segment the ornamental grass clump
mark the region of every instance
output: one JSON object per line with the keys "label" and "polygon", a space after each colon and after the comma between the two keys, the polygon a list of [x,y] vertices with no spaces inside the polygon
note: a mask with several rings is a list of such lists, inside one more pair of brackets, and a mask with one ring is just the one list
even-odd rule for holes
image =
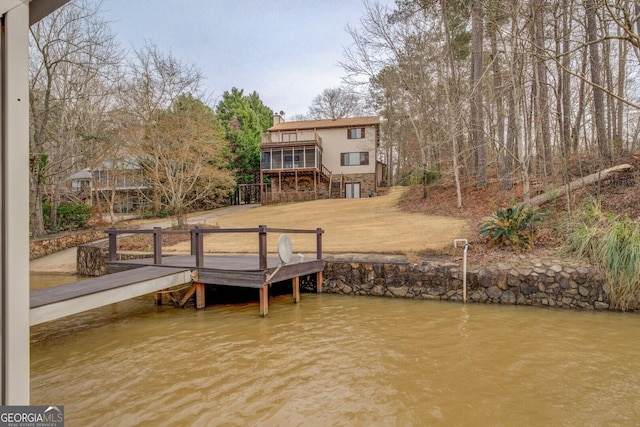
{"label": "ornamental grass clump", "polygon": [[493,215],[484,219],[479,226],[479,230],[480,234],[488,238],[488,241],[492,244],[499,247],[510,247],[516,250],[531,250],[538,232],[537,224],[544,218],[545,214],[536,208],[531,208],[523,206],[516,206],[508,209],[499,210]]}
{"label": "ornamental grass clump", "polygon": [[606,291],[612,307],[621,310],[633,310],[638,308],[640,304],[640,224],[627,216],[617,217],[610,213],[603,212],[599,204],[592,202],[585,206],[580,212],[578,220],[567,225],[568,230],[563,247],[564,252],[588,259],[594,264],[601,268],[606,278]]}

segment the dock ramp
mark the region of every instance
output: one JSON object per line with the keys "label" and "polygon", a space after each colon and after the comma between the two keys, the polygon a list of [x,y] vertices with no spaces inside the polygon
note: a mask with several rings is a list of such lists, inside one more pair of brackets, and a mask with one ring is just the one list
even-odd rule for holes
{"label": "dock ramp", "polygon": [[187,283],[192,281],[191,269],[148,266],[126,271],[106,275],[76,282],[33,291],[30,294],[30,326],[42,323],[96,308]]}

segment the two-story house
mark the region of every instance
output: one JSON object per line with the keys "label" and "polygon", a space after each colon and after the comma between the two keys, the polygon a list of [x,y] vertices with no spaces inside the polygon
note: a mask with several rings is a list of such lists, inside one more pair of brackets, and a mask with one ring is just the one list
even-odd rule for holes
{"label": "two-story house", "polygon": [[74,198],[84,200],[91,205],[98,203],[108,206],[109,203],[114,203],[114,213],[130,213],[139,209],[144,202],[142,193],[150,191],[150,187],[144,184],[142,176],[142,171],[136,159],[127,159],[127,160],[114,162],[104,161],[94,168],[86,168],[70,176],[71,186]]}
{"label": "two-story house", "polygon": [[370,197],[375,195],[385,175],[384,171],[385,165],[377,159],[376,153],[380,143],[380,120],[378,116],[322,120],[292,121],[287,123],[280,114],[275,114],[273,126],[267,130],[260,147],[261,155],[261,181],[262,185],[261,198],[263,204],[276,202],[309,200],[327,198],[351,198]]}

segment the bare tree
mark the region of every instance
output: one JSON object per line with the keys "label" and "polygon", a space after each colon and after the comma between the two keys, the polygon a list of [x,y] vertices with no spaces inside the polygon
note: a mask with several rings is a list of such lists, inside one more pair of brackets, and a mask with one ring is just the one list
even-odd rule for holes
{"label": "bare tree", "polygon": [[545,0],[532,0],[531,4],[532,26],[531,33],[534,52],[533,60],[534,64],[533,95],[534,108],[533,109],[535,128],[535,139],[540,168],[540,174],[545,184],[548,176],[553,174],[553,160],[551,150],[550,119],[549,114],[550,107],[548,91],[548,86],[547,71],[545,61],[545,36],[543,22],[545,15]]}
{"label": "bare tree", "polygon": [[147,43],[141,48],[135,50],[133,58],[128,61],[123,82],[120,86],[119,97],[120,109],[136,118],[139,124],[147,124],[154,115],[160,111],[166,109],[181,95],[190,93],[196,96],[200,96],[200,86],[203,76],[201,71],[194,65],[185,64],[170,53],[163,53],[152,43]]}
{"label": "bare tree", "polygon": [[188,95],[184,95],[176,100],[170,109],[156,113],[146,130],[146,137],[134,149],[146,171],[145,178],[161,195],[162,204],[177,216],[177,226],[183,226],[186,221],[186,214],[190,206],[207,199],[223,198],[236,186],[232,171],[227,169],[229,150],[221,127],[215,118],[213,111],[198,100]]}
{"label": "bare tree", "polygon": [[601,60],[598,41],[596,12],[597,4],[596,0],[585,0],[586,34],[589,47],[589,64],[591,72],[591,81],[593,84],[593,101],[596,139],[598,148],[600,154],[608,165],[611,160],[611,149],[606,137],[605,124],[605,116],[604,93],[602,89],[601,78]]}
{"label": "bare tree", "polygon": [[345,87],[327,88],[319,95],[314,98],[308,112],[307,116],[311,119],[334,119],[350,117],[356,117],[362,115],[363,110],[360,95],[350,88]]}
{"label": "bare tree", "polygon": [[[144,47],[135,51],[134,58],[128,62],[125,73],[125,77],[119,88],[118,95],[121,121],[121,127],[129,140],[125,142],[131,146],[133,152],[149,138],[148,132],[157,115],[169,108],[178,97],[187,94],[198,95],[200,91],[199,87],[202,79],[202,72],[194,65],[188,65],[181,62],[170,53],[166,54],[159,51],[155,45],[147,43]],[[161,207],[161,188],[153,186],[152,195],[153,214],[157,215]]]}
{"label": "bare tree", "polygon": [[471,8],[472,12],[472,30],[471,81],[471,87],[472,91],[470,99],[470,132],[476,158],[476,184],[478,188],[486,188],[486,151],[484,133],[483,96],[483,36],[484,30],[483,19],[483,6],[481,0],[473,0]]}
{"label": "bare tree", "polygon": [[66,5],[31,27],[30,52],[30,110],[31,126],[30,149],[31,228],[34,236],[45,234],[42,205],[47,185],[52,204],[52,221],[55,228],[55,208],[60,180],[102,148],[109,130],[108,109],[111,103],[112,85],[117,78],[117,64],[121,57],[121,52],[114,40],[114,36],[99,15],[99,7],[84,1],[77,1]]}

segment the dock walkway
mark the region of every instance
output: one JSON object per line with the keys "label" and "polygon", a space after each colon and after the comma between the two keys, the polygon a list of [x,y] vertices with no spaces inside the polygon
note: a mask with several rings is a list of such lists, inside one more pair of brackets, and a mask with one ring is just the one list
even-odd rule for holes
{"label": "dock walkway", "polygon": [[191,282],[192,278],[191,270],[187,268],[173,268],[146,266],[135,270],[112,274],[62,285],[31,291],[30,296],[30,326],[35,325],[106,305]]}

